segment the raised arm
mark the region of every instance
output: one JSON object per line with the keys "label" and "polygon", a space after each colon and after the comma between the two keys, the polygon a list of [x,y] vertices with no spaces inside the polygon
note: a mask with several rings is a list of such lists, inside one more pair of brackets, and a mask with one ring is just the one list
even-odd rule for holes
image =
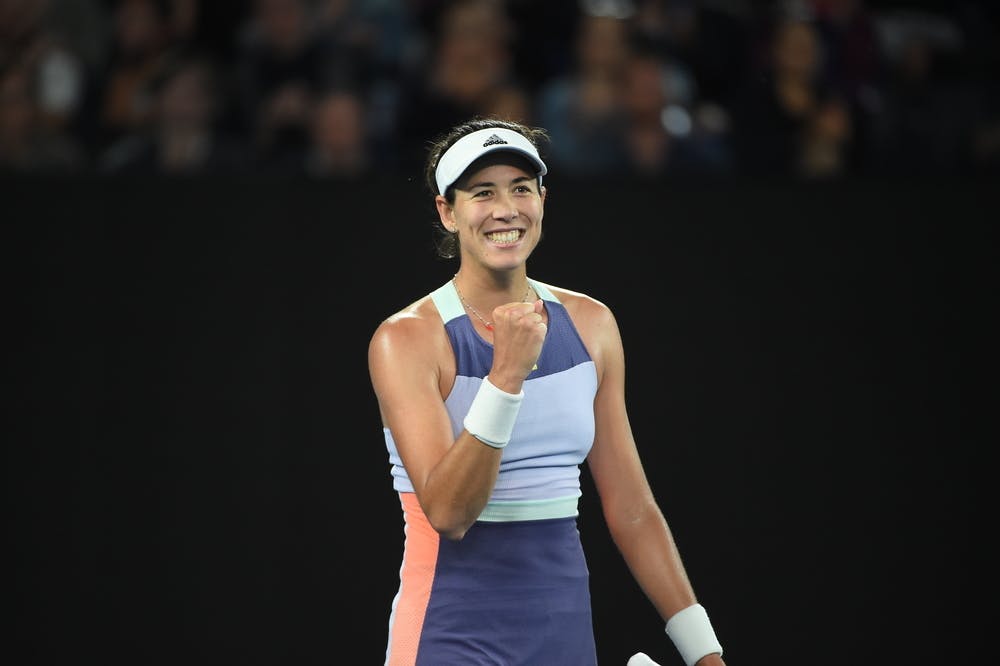
{"label": "raised arm", "polygon": [[502,411],[520,399],[521,386],[539,352],[544,334],[527,315],[542,309],[541,304],[513,304],[495,309],[495,350],[493,367],[470,413],[475,422],[454,437],[444,401],[455,378],[455,365],[448,340],[433,306],[426,302],[381,323],[369,343],[369,370],[384,425],[389,428],[423,510],[433,528],[447,538],[460,540],[485,508],[498,475],[504,442],[492,442],[487,435],[497,427],[504,429],[503,418],[493,419],[495,409]]}

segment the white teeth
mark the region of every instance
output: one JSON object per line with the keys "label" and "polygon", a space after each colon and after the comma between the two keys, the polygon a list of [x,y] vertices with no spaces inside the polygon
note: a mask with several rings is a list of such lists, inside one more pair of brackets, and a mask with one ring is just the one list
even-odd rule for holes
{"label": "white teeth", "polygon": [[516,241],[519,236],[519,232],[516,230],[511,230],[509,231],[503,231],[487,234],[487,236],[492,242],[501,243],[511,243]]}

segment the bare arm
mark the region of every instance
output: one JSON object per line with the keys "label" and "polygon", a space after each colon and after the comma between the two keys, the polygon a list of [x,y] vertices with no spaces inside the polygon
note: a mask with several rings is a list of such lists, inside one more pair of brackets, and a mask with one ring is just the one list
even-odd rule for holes
{"label": "bare arm", "polygon": [[[635,443],[628,418],[624,394],[625,365],[623,347],[618,327],[611,312],[599,304],[589,316],[588,337],[599,367],[600,385],[595,401],[596,440],[587,461],[601,500],[603,513],[611,535],[633,576],[665,622],[679,611],[698,602],[669,527],[656,501],[645,474]],[[698,661],[699,666],[717,666],[723,663],[720,655],[707,655]]]}
{"label": "bare arm", "polygon": [[[449,343],[433,306],[427,301],[379,325],[369,344],[369,372],[384,424],[389,428],[425,515],[433,528],[447,538],[461,539],[486,506],[498,475],[502,450],[485,444],[463,429],[455,439],[443,399],[454,379],[454,362]],[[494,363],[489,378],[498,389],[513,394],[518,393],[540,349],[544,331],[532,333],[522,315],[542,309],[539,303],[502,306],[494,311],[495,331]],[[537,344],[524,344],[525,336],[537,336]],[[504,308],[516,310],[510,314]]]}

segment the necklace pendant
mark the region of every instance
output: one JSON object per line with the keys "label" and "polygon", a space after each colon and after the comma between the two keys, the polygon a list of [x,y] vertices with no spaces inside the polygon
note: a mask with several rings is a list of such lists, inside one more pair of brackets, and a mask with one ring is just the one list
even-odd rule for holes
{"label": "necklace pendant", "polygon": [[492,331],[494,330],[494,326],[490,323],[485,323],[485,326],[487,330]]}

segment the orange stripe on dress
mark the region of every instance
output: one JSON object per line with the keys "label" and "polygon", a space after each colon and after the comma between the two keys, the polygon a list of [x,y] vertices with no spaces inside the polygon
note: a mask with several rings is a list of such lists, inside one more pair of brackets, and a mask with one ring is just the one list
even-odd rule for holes
{"label": "orange stripe on dress", "polygon": [[440,536],[430,525],[414,493],[400,493],[405,525],[405,542],[401,578],[401,587],[393,624],[388,666],[412,666],[415,662],[426,611],[429,601],[437,560]]}

